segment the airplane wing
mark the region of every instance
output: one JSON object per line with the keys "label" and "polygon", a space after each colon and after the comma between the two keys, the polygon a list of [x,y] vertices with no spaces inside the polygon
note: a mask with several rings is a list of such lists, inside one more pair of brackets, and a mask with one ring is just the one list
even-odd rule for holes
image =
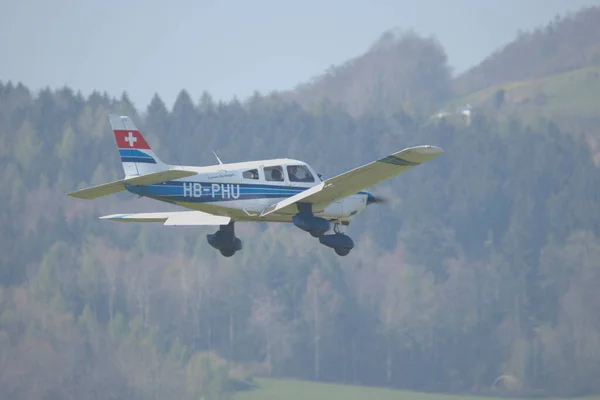
{"label": "airplane wing", "polygon": [[231,221],[230,217],[214,215],[198,211],[180,211],[178,212],[167,212],[145,213],[121,214],[114,214],[100,217],[99,219],[104,219],[121,222],[161,222],[167,226],[189,226],[193,225],[198,226],[202,225],[207,226],[226,225]]}
{"label": "airplane wing", "polygon": [[197,174],[196,172],[177,169],[172,169],[128,178],[79,190],[74,192],[67,193],[69,196],[82,199],[95,199],[104,196],[120,192],[125,190],[125,185],[135,185],[139,186],[150,185],[165,181],[177,179],[192,176]]}
{"label": "airplane wing", "polygon": [[293,196],[271,205],[263,210],[260,215],[265,216],[274,212],[287,213],[293,213],[297,212],[295,204],[300,201],[313,204],[313,211],[319,211],[333,202],[371,187],[381,182],[413,168],[442,154],[444,150],[435,146],[426,145],[407,148],[380,159],[338,175]]}

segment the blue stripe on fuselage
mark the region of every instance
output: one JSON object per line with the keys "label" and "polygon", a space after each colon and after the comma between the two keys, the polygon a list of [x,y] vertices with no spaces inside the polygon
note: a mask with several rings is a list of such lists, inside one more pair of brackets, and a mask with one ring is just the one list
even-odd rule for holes
{"label": "blue stripe on fuselage", "polygon": [[[126,185],[127,190],[133,193],[143,196],[161,200],[187,202],[199,202],[197,203],[244,200],[271,198],[286,198],[306,190],[307,188],[276,185],[240,183],[202,182],[168,181],[158,184],[143,186],[136,186]],[[359,192],[359,194],[367,194],[367,192]]]}

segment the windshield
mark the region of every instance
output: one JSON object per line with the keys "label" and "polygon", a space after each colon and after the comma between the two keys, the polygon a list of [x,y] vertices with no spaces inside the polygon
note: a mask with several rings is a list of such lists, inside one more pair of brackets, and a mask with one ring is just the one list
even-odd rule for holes
{"label": "windshield", "polygon": [[314,182],[315,179],[308,168],[304,165],[288,165],[287,169],[289,180],[292,182]]}
{"label": "windshield", "polygon": [[317,173],[318,176],[321,181],[325,181],[326,179],[324,175],[320,173]]}

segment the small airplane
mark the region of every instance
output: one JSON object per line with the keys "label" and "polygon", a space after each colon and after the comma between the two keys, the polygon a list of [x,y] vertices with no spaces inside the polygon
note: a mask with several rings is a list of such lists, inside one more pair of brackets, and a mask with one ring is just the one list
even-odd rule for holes
{"label": "small airplane", "polygon": [[[235,235],[234,222],[290,222],[300,229],[307,232],[341,256],[347,255],[354,246],[352,239],[340,231],[340,225],[345,226],[368,205],[382,201],[365,190],[444,153],[440,147],[427,145],[411,147],[328,179],[304,162],[292,159],[275,159],[223,164],[215,152],[218,164],[209,166],[178,166],[165,164],[157,157],[133,122],[129,117],[110,114],[109,118],[119,152],[125,177],[120,180],[71,192],[66,195],[81,199],[93,199],[124,191],[183,207],[185,211],[145,213],[116,214],[99,217],[103,219],[124,222],[158,222],[172,226],[220,226],[216,233],[207,235],[207,242],[227,258],[242,249],[242,241]],[[331,228],[333,223],[333,234],[326,234]]]}

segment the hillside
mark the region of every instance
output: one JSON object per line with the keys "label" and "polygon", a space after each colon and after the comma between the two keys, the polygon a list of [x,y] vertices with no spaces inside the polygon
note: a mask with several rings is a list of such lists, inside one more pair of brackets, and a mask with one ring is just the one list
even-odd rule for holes
{"label": "hillside", "polygon": [[570,123],[600,118],[600,66],[590,66],[542,78],[522,81],[508,82],[492,86],[460,97],[451,101],[444,107],[449,111],[466,104],[470,104],[478,108],[493,112],[500,118],[508,116],[517,115],[531,122],[541,117],[557,121],[566,121]]}
{"label": "hillside", "polygon": [[457,95],[464,95],[503,83],[534,80],[593,65],[600,65],[600,7],[585,8],[570,16],[558,17],[546,26],[527,33],[521,32],[516,39],[496,51],[476,66],[462,74],[454,80],[453,85],[454,90]]}
{"label": "hillside", "polygon": [[520,34],[518,38],[492,54],[477,66],[458,77],[452,83],[457,96],[442,105],[441,110],[451,114],[468,104],[475,108],[474,113],[483,113],[505,121],[515,117],[528,124],[535,123],[541,119],[555,121],[566,132],[586,135],[598,161],[600,156],[598,141],[600,137],[600,110],[597,105],[600,101],[600,7],[590,7],[563,18],[557,18],[545,27],[532,32]]}
{"label": "hillside", "polygon": [[[568,16],[558,17],[543,27],[530,32],[522,32],[512,41],[494,52],[479,64],[454,79],[450,78],[445,52],[435,39],[422,37],[412,32],[386,32],[364,54],[338,66],[291,91],[278,93],[283,99],[296,101],[308,110],[317,111],[323,106],[325,99],[340,104],[353,116],[369,113],[382,113],[389,116],[401,111],[420,116],[430,115],[442,108],[452,111],[458,106],[469,104],[494,110],[500,119],[515,113],[529,121],[545,117],[565,125],[592,127],[597,124],[600,113],[597,106],[599,98],[597,71],[600,66],[600,7],[590,7]],[[497,102],[503,95],[501,111]]]}

